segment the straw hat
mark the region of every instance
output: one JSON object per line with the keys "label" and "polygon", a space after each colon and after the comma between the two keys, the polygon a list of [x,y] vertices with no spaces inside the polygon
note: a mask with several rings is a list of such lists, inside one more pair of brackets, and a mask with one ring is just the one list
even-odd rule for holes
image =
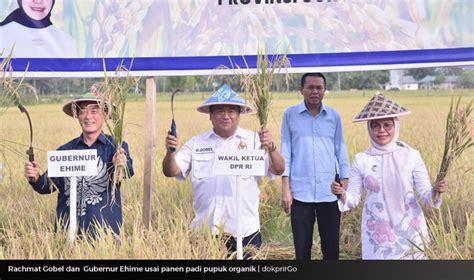
{"label": "straw hat", "polygon": [[76,97],[71,100],[67,102],[63,105],[63,112],[68,115],[72,117],[74,117],[73,108],[73,104],[77,106],[81,103],[86,102],[95,102],[98,104],[100,101],[100,94],[96,93],[86,93],[86,94]]}
{"label": "straw hat", "polygon": [[411,114],[411,112],[406,109],[398,104],[390,100],[380,93],[376,92],[372,98],[359,114],[353,119],[353,122],[359,122],[369,120],[388,118],[396,117]]}
{"label": "straw hat", "polygon": [[241,114],[247,114],[252,112],[253,110],[251,106],[247,105],[245,100],[241,97],[226,84],[225,84],[215,92],[205,101],[201,105],[197,107],[197,110],[202,113],[209,113],[210,106],[217,105],[233,105],[240,106],[241,110]]}

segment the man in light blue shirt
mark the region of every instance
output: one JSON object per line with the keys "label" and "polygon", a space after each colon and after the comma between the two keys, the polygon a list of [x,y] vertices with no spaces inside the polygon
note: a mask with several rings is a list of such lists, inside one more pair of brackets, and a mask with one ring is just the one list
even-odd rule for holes
{"label": "man in light blue shirt", "polygon": [[349,164],[340,116],[334,109],[324,105],[322,102],[326,88],[326,78],[320,73],[307,73],[302,76],[300,90],[305,100],[297,105],[287,108],[283,116],[281,135],[281,153],[285,161],[285,169],[282,180],[282,206],[286,213],[291,215],[291,220],[295,249],[296,259],[310,259],[313,236],[314,223],[317,218],[323,259],[339,259],[340,212],[338,208],[336,196],[331,193],[331,184],[336,178],[336,173],[340,176],[343,187],[347,189],[349,173]]}

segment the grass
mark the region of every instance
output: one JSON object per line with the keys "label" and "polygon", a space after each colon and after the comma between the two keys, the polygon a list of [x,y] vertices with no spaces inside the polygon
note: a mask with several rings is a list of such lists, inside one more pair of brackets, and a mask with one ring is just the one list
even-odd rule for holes
{"label": "grass", "polygon": [[[142,215],[145,104],[141,98],[127,102],[125,139],[129,144],[134,163],[135,175],[122,186],[124,222],[121,239],[117,241],[105,229],[95,242],[78,241],[74,247],[69,246],[67,234],[53,234],[53,225],[55,218],[56,194],[42,196],[34,192],[23,177],[23,163],[27,158],[25,145],[28,141],[28,124],[16,107],[10,107],[0,118],[0,144],[7,140],[22,144],[8,143],[18,153],[13,153],[0,147],[0,161],[4,163],[3,180],[0,184],[0,259],[225,259],[226,255],[218,239],[213,238],[209,232],[198,233],[191,231],[188,227],[193,217],[190,180],[180,181],[165,177],[161,172],[161,161],[165,153],[164,139],[171,119],[168,94],[164,99],[157,98],[157,138],[154,171],[154,185],[152,201],[152,226],[147,232],[141,223]],[[450,188],[444,197],[441,209],[424,208],[430,229],[430,241],[426,253],[431,259],[474,259],[474,210],[473,167],[474,149],[469,149],[454,163],[452,172],[447,178]],[[445,122],[451,99],[448,93],[426,96],[425,92],[406,93],[387,94],[393,100],[411,110],[414,114],[401,118],[401,139],[420,151],[433,181],[439,168],[443,153]],[[294,259],[294,251],[289,217],[285,215],[279,205],[281,179],[272,182],[264,181],[261,187],[261,201],[260,212],[264,245],[257,257],[263,259]],[[37,160],[44,169],[46,165],[46,151],[54,149],[81,133],[77,121],[62,114],[62,104],[42,104],[28,107],[33,122]],[[351,161],[356,153],[368,147],[369,143],[365,125],[351,123],[352,119],[366,103],[370,96],[358,93],[331,93],[326,95],[325,104],[333,107],[341,113],[345,136]],[[175,106],[175,117],[182,144],[193,136],[212,127],[207,115],[198,113],[195,108],[203,101],[198,93],[193,96],[177,96]],[[361,255],[360,232],[360,208],[343,214],[341,229],[341,259],[359,259]],[[279,144],[281,118],[285,108],[302,100],[295,92],[281,97],[276,93],[267,127]],[[253,130],[259,129],[259,124],[255,115],[241,117],[241,126]],[[321,258],[316,228],[312,258]],[[472,97],[473,92],[462,98],[465,105]]]}

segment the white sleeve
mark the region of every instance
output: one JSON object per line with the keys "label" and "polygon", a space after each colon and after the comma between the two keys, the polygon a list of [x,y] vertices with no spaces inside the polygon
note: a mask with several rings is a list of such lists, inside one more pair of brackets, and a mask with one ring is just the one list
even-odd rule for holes
{"label": "white sleeve", "polygon": [[[264,158],[265,160],[265,176],[269,179],[267,180],[272,181],[276,179],[277,177],[277,175],[276,175],[271,172],[270,157],[268,153],[269,152],[265,152]],[[255,132],[252,133],[254,133],[252,136],[254,140],[254,148],[256,149],[260,149],[260,144],[261,146],[259,134]]]}
{"label": "white sleeve", "polygon": [[267,178],[271,181],[275,180],[277,177],[277,175],[276,175],[271,172],[271,168],[270,161],[271,160],[268,152],[266,152],[265,155],[265,170],[266,170],[265,174]]}
{"label": "white sleeve", "polygon": [[423,161],[419,152],[415,150],[413,154],[414,167],[412,175],[412,179],[415,185],[416,190],[423,201],[423,203],[431,207],[438,208],[441,206],[442,200],[440,195],[437,201],[433,201],[432,192],[432,187],[427,169]]}
{"label": "white sleeve", "polygon": [[356,155],[353,161],[350,171],[348,188],[346,192],[346,200],[343,202],[340,198],[338,201],[339,211],[344,212],[357,207],[360,201],[362,195],[363,189],[363,172],[360,171],[363,167],[360,157]]}
{"label": "white sleeve", "polygon": [[192,153],[194,144],[194,138],[189,141],[177,152],[176,157],[176,161],[181,171],[181,174],[176,177],[177,179],[181,180],[185,180],[185,179],[189,174],[192,168]]}

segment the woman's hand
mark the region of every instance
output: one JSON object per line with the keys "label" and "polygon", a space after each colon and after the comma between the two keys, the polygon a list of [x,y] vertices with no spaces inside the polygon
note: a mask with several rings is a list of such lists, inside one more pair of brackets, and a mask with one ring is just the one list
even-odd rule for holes
{"label": "woman's hand", "polygon": [[447,191],[448,187],[447,181],[444,179],[436,183],[435,184],[433,187],[433,191],[439,193],[443,193]]}
{"label": "woman's hand", "polygon": [[346,191],[342,184],[335,181],[333,181],[331,185],[331,192],[344,202],[346,199]]}
{"label": "woman's hand", "polygon": [[442,181],[436,182],[432,189],[432,198],[433,202],[437,202],[440,198],[441,193],[443,193],[447,191],[448,187],[447,181],[444,179]]}

